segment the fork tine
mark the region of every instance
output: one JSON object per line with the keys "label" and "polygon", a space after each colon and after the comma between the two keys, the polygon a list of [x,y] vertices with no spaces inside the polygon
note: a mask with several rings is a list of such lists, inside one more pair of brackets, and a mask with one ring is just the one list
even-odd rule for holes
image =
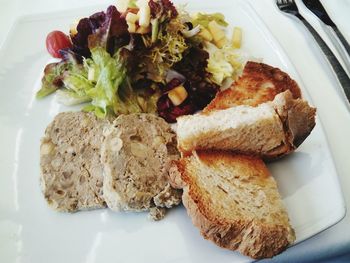
{"label": "fork tine", "polygon": [[280,5],[284,5],[288,3],[287,0],[276,0],[277,4]]}
{"label": "fork tine", "polygon": [[300,19],[303,19],[299,12],[298,8],[294,0],[276,0],[276,3],[279,9],[283,12],[296,16]]}

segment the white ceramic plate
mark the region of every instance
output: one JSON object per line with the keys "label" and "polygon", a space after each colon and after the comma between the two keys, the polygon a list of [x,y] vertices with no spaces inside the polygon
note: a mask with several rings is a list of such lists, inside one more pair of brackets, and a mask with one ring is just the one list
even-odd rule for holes
{"label": "white ceramic plate", "polygon": [[[66,12],[25,17],[19,19],[12,29],[0,53],[0,177],[0,262],[180,262],[233,262],[251,260],[237,253],[222,249],[203,239],[193,225],[182,206],[170,211],[164,220],[157,222],[148,221],[145,213],[115,213],[106,209],[68,214],[55,212],[48,208],[39,188],[39,144],[45,128],[58,112],[72,109],[57,104],[53,96],[41,101],[35,100],[35,93],[39,88],[42,71],[49,58],[44,45],[46,34],[55,29],[67,31],[71,22],[80,17],[105,8],[101,7],[94,10],[75,10]],[[313,132],[300,148],[291,156],[269,165],[271,171],[277,182],[299,242],[314,235],[338,222],[345,215],[345,208],[331,154],[319,118]],[[294,68],[281,48],[250,5],[240,1],[219,1],[214,4],[210,0],[189,4],[190,11],[223,12],[229,23],[243,28],[245,49],[255,57],[262,58],[264,62],[281,68],[297,80],[307,97],[307,92]]]}

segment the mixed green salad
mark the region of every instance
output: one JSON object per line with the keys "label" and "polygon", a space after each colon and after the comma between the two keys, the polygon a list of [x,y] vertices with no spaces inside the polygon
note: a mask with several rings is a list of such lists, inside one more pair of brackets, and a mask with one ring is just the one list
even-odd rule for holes
{"label": "mixed green salad", "polygon": [[115,6],[109,6],[105,12],[99,12],[82,19],[70,28],[69,36],[59,31],[54,31],[49,34],[46,40],[47,49],[52,56],[61,59],[57,62],[49,64],[45,68],[41,88],[37,94],[37,98],[42,98],[56,91],[59,102],[67,105],[84,104],[83,111],[93,111],[98,117],[103,118],[107,116],[140,112],[157,113],[168,122],[175,122],[178,116],[193,113],[204,108],[214,97],[223,83],[234,79],[242,68],[242,60],[240,56],[241,31],[238,27],[234,29],[232,39],[227,38],[225,29],[228,25],[221,13],[209,14],[199,13],[191,15],[182,8],[177,8],[168,0],[119,0]]}

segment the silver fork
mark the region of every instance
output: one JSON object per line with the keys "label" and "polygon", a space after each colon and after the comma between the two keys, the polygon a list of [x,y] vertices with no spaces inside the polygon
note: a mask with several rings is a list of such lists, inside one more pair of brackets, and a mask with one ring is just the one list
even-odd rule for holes
{"label": "silver fork", "polygon": [[[343,91],[348,101],[350,104],[350,80],[347,74],[331,50],[319,35],[317,32],[299,12],[298,8],[294,0],[276,0],[276,4],[281,11],[288,14],[293,15],[300,19],[312,35],[327,58],[343,89]],[[349,104],[347,105],[349,109]]]}

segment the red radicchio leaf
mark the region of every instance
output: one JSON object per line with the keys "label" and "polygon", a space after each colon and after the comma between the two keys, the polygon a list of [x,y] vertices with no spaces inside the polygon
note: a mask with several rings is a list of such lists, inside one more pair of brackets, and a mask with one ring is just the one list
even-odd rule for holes
{"label": "red radicchio leaf", "polygon": [[178,13],[175,7],[171,1],[167,0],[161,0],[163,7],[165,11],[169,16],[171,18],[175,18],[178,14]]}
{"label": "red radicchio leaf", "polygon": [[[186,78],[185,83],[178,79],[174,78],[166,85],[163,91],[164,93],[159,99],[157,103],[157,107],[159,115],[169,122],[176,122],[176,118],[183,115],[192,114],[197,111],[203,109],[215,96],[219,89],[217,85],[212,83],[207,80],[209,74],[206,70],[209,54],[200,47],[191,47],[186,53],[181,61],[174,65],[174,69]],[[168,97],[166,92],[182,84],[183,84],[189,95],[185,101],[178,106],[174,106]]]}
{"label": "red radicchio leaf", "polygon": [[112,56],[116,50],[122,46],[127,44],[130,39],[125,18],[121,17],[121,13],[117,10],[115,6],[109,6],[106,13],[106,19],[96,31],[96,32],[88,37],[88,46],[90,50],[95,47],[100,46],[104,47]]}
{"label": "red radicchio leaf", "polygon": [[91,57],[90,49],[97,46],[104,46],[110,54],[113,55],[116,49],[128,43],[129,41],[129,35],[127,29],[127,25],[125,20],[117,10],[115,6],[109,6],[106,12],[98,12],[87,18],[84,18],[80,20],[77,26],[77,34],[70,36],[73,44],[71,51],[78,56],[87,57]]}
{"label": "red radicchio leaf", "polygon": [[73,35],[70,36],[73,44],[72,51],[84,57],[90,57],[91,55],[90,50],[89,52],[88,44],[87,39],[88,41],[88,37],[93,31],[89,18],[84,18],[79,21],[79,22],[77,26],[77,34]]}
{"label": "red radicchio leaf", "polygon": [[150,0],[149,3],[150,10],[151,12],[151,18],[159,18],[163,16],[165,18],[175,18],[178,14],[178,13],[175,7],[171,1],[167,0],[156,1]]}
{"label": "red radicchio leaf", "polygon": [[98,28],[100,28],[105,21],[106,19],[106,13],[102,11],[100,12],[98,12],[90,16],[89,18],[91,25],[91,27],[94,33]]}
{"label": "red radicchio leaf", "polygon": [[215,96],[219,89],[219,86],[215,84],[208,81],[209,74],[206,70],[207,64],[207,59],[209,58],[209,54],[204,50],[199,47],[191,47],[180,62],[174,65],[174,69],[186,77],[186,81],[184,86],[188,92],[192,102],[196,105],[197,109],[200,110],[204,108]]}
{"label": "red radicchio leaf", "polygon": [[177,106],[174,106],[170,100],[167,94],[164,94],[158,99],[157,104],[158,114],[167,121],[167,122],[172,123],[176,122],[176,118],[183,115],[193,114],[196,110],[196,108],[194,104],[188,99],[187,99],[181,104]]}
{"label": "red radicchio leaf", "polygon": [[150,0],[148,4],[149,4],[151,14],[151,18],[157,18],[161,16],[162,12],[162,8],[161,3],[156,1]]}
{"label": "red radicchio leaf", "polygon": [[182,83],[183,85],[183,81],[180,80],[176,78],[174,78],[168,83],[167,83],[162,91],[165,92],[167,92],[181,85]]}

